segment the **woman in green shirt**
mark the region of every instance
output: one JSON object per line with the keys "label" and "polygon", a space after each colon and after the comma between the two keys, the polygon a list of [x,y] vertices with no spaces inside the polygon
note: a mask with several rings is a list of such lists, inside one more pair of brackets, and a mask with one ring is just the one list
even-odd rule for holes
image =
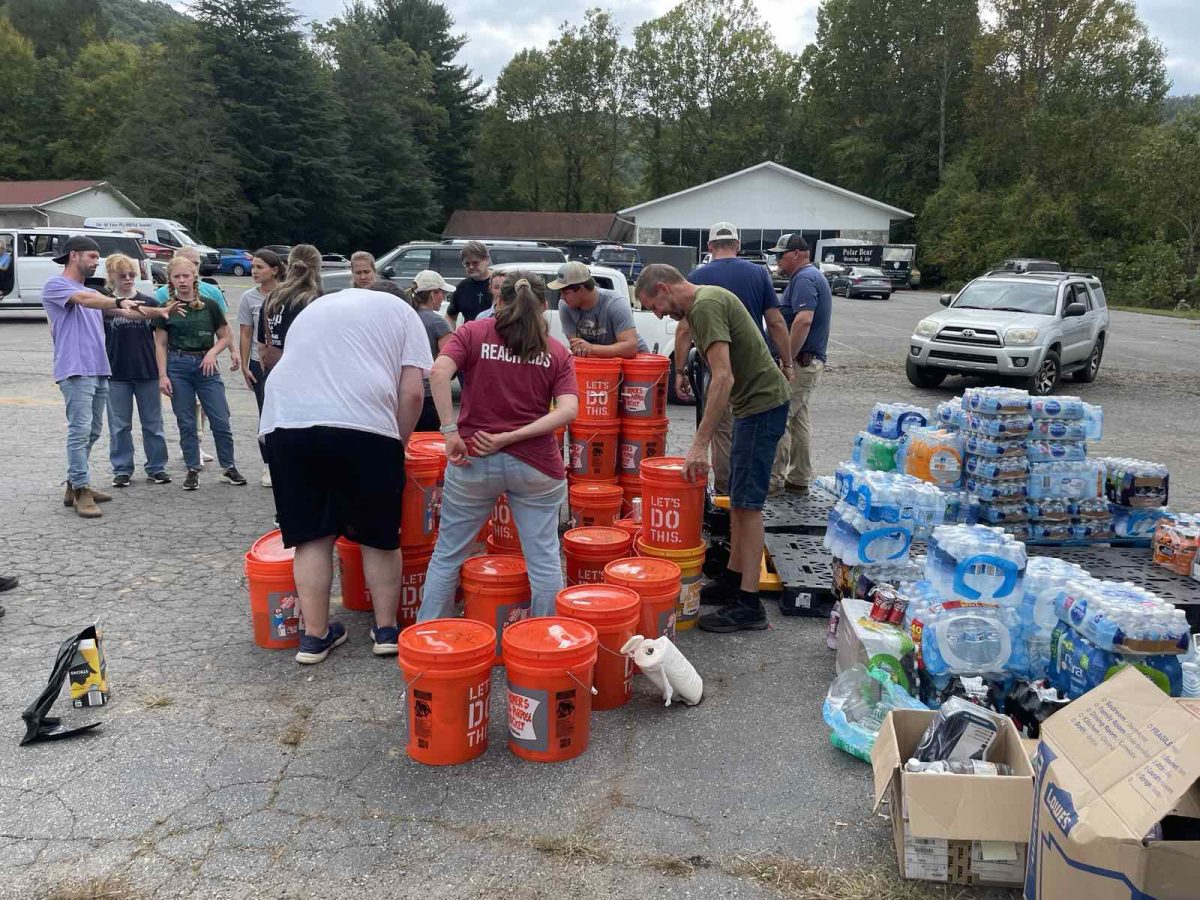
{"label": "woman in green shirt", "polygon": [[168,266],[168,302],[179,302],[183,315],[157,321],[155,338],[160,391],[170,399],[177,422],[181,447],[187,468],[184,490],[198,489],[201,463],[196,417],[197,400],[209,420],[218,453],[222,482],[245,486],[246,480],[236,469],[229,409],[223,382],[219,373],[218,354],[231,343],[231,333],[223,311],[217,303],[199,293],[199,278],[196,266],[187,259],[175,257]]}

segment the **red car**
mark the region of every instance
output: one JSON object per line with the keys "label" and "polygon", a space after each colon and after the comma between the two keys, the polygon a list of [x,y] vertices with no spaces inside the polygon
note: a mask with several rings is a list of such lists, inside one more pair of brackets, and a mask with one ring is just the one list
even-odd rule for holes
{"label": "red car", "polygon": [[138,238],[139,241],[147,258],[153,260],[168,261],[174,256],[175,248],[153,242],[143,238]]}

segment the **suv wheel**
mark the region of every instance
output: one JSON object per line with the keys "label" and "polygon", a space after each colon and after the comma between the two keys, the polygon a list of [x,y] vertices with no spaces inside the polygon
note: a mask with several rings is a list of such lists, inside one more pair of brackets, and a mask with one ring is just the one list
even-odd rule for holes
{"label": "suv wheel", "polygon": [[941,385],[946,376],[946,372],[922,366],[913,362],[911,358],[906,360],[906,376],[912,385],[922,388],[935,388]]}
{"label": "suv wheel", "polygon": [[1046,353],[1035,375],[1026,380],[1026,388],[1031,395],[1038,396],[1044,396],[1052,393],[1058,383],[1060,370],[1060,362],[1058,353],[1052,350]]}
{"label": "suv wheel", "polygon": [[1103,355],[1104,341],[1103,336],[1099,336],[1097,341],[1084,367],[1074,373],[1074,381],[1081,383],[1092,383],[1096,379]]}

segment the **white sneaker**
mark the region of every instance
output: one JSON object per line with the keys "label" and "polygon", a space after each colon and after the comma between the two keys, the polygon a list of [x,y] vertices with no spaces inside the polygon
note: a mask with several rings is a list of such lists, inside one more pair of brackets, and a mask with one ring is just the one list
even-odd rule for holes
{"label": "white sneaker", "polygon": [[269,469],[264,469],[261,478],[261,485],[265,488],[272,488],[272,481]]}
{"label": "white sneaker", "polygon": [[201,463],[213,462],[214,458],[213,456],[202,450],[201,451]]}

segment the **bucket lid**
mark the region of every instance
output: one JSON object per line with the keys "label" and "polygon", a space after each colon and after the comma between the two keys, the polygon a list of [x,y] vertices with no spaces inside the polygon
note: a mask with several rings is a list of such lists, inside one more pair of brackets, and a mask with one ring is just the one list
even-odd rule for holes
{"label": "bucket lid", "polygon": [[642,530],[642,521],[631,518],[621,518],[614,521],[613,527],[618,528],[632,535]]}
{"label": "bucket lid", "polygon": [[698,557],[703,558],[707,553],[707,544],[703,543],[691,548],[677,550],[657,548],[648,544],[640,536],[636,541],[637,551],[645,556],[670,560],[691,561]]}
{"label": "bucket lid", "polygon": [[577,371],[583,370],[595,373],[620,373],[623,361],[620,357],[605,358],[599,357],[576,357],[574,361],[574,367]]}
{"label": "bucket lid", "polygon": [[447,455],[444,436],[435,432],[419,432],[412,435],[406,448],[406,456],[412,458],[433,458],[445,461]]}
{"label": "bucket lid", "polygon": [[409,626],[401,632],[399,642],[401,655],[417,658],[425,662],[463,662],[465,657],[476,655],[489,656],[494,654],[496,632],[492,626],[475,620],[462,618],[431,620]]}
{"label": "bucket lid", "polygon": [[634,358],[624,360],[623,365],[626,368],[636,367],[643,368],[670,369],[670,359],[666,356],[660,354],[645,352],[638,352]]}
{"label": "bucket lid", "polygon": [[294,558],[294,549],[284,547],[281,532],[277,529],[262,536],[253,543],[248,555],[255,560],[262,562],[291,562]]}
{"label": "bucket lid", "polygon": [[600,584],[582,584],[568,587],[558,593],[556,600],[556,611],[563,615],[582,619],[589,622],[601,624],[626,620],[640,613],[641,597],[634,591],[624,586]]}
{"label": "bucket lid", "polygon": [[614,527],[602,526],[589,526],[568,530],[563,537],[563,544],[568,549],[580,550],[609,551],[627,549],[631,546],[631,536],[626,530]]}
{"label": "bucket lid", "polygon": [[597,632],[591,624],[574,619],[555,616],[528,618],[508,626],[503,630],[502,645],[505,658],[509,658],[510,650],[526,658],[545,660],[563,660],[593,651],[598,641]]}
{"label": "bucket lid", "polygon": [[[683,473],[684,457],[678,456],[663,456],[643,459],[640,465],[640,470],[642,477],[656,477],[679,481],[684,481]],[[698,480],[697,485],[702,484]]]}
{"label": "bucket lid", "polygon": [[501,584],[522,583],[527,580],[527,571],[524,558],[520,556],[506,555],[487,555],[470,558],[462,564],[461,578],[479,582],[496,582]]}
{"label": "bucket lid", "polygon": [[604,575],[606,581],[624,586],[637,587],[645,587],[657,585],[668,585],[681,579],[683,573],[677,564],[669,560],[652,557],[633,557],[613,561],[605,566]]}
{"label": "bucket lid", "polygon": [[623,491],[619,484],[614,484],[602,482],[578,482],[569,487],[569,500],[576,502],[585,502],[589,501],[598,502],[619,502],[623,496]]}

